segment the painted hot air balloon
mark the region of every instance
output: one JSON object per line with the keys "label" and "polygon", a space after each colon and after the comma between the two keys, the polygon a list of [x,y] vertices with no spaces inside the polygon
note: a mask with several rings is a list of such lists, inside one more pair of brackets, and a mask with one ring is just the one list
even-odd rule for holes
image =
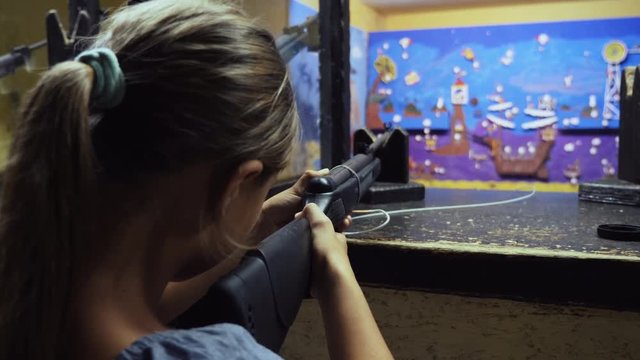
{"label": "painted hot air balloon", "polygon": [[545,33],[541,33],[536,36],[536,40],[539,44],[540,46],[544,46],[548,43],[550,39],[548,35]]}
{"label": "painted hot air balloon", "polygon": [[465,48],[461,53],[462,56],[467,60],[473,62],[475,59],[475,55],[472,49],[470,48]]}

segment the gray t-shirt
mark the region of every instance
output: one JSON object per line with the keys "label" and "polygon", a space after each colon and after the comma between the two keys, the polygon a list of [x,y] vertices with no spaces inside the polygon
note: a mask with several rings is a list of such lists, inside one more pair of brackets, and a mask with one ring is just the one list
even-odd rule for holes
{"label": "gray t-shirt", "polygon": [[240,326],[232,324],[216,324],[209,326],[186,330],[170,330],[154,333],[140,338],[118,355],[115,360],[176,360],[180,359],[191,360],[229,359],[248,359],[281,360],[282,358],[268,349],[257,343],[247,330]]}

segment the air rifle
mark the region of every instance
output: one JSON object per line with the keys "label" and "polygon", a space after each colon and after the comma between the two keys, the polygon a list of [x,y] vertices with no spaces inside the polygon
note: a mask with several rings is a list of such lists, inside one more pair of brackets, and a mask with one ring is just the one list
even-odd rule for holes
{"label": "air rifle", "polygon": [[[303,300],[308,297],[311,271],[312,237],[308,221],[303,218],[292,221],[261,242],[256,249],[247,252],[240,264],[211,287],[206,296],[171,325],[181,328],[189,328],[224,322],[242,325],[264,346],[277,352],[295,318]],[[369,130],[358,130],[355,138],[361,141],[354,146],[361,151],[346,162],[333,168],[329,175],[310,179],[303,198],[304,204],[316,203],[331,220],[335,227],[342,223],[345,217],[353,210],[381,172],[381,157],[387,150],[387,144],[406,144],[407,134],[398,128],[376,138]]]}
{"label": "air rifle", "polygon": [[0,56],[0,78],[1,78],[14,73],[20,67],[26,65],[31,57],[33,51],[47,45],[46,39],[30,45],[25,45],[19,46],[11,50],[8,54]]}
{"label": "air rifle", "polygon": [[320,46],[319,41],[319,19],[317,14],[315,16],[307,18],[307,20],[303,23],[285,28],[282,35],[276,39],[276,46],[284,62],[287,63],[301,51],[304,49],[308,49],[310,51],[318,51]]}

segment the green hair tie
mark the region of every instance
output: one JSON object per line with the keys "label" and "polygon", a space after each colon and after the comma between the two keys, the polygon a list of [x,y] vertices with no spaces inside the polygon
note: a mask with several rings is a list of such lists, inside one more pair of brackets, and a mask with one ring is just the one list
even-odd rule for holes
{"label": "green hair tie", "polygon": [[115,53],[110,48],[97,48],[84,51],[77,56],[75,60],[91,66],[95,73],[93,86],[91,94],[91,103],[92,107],[98,110],[106,110],[114,107],[120,104],[124,98],[125,90],[125,78]]}

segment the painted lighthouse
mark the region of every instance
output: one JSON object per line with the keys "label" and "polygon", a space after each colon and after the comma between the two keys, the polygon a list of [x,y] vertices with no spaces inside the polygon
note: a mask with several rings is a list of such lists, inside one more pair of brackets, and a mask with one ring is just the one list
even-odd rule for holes
{"label": "painted lighthouse", "polygon": [[469,103],[469,87],[459,76],[451,87],[451,102],[453,106],[453,113],[450,117],[450,130],[452,134],[450,143],[439,148],[434,152],[440,155],[463,156],[467,156],[470,148],[467,125],[466,124],[464,111],[463,107]]}

